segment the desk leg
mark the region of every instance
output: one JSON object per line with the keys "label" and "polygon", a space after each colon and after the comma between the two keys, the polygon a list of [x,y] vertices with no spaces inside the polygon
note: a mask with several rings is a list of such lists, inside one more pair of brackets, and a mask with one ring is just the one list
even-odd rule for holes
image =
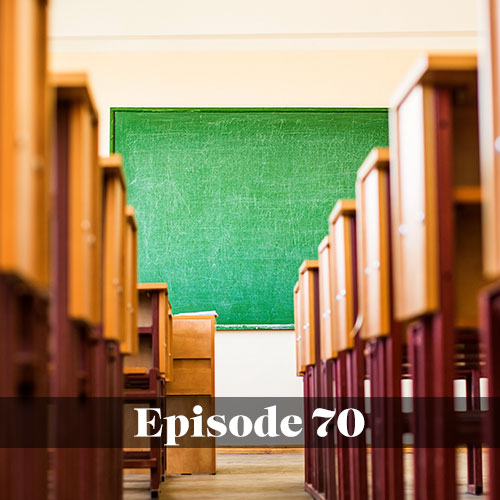
{"label": "desk leg", "polygon": [[[314,485],[315,490],[320,494],[324,493],[325,485],[324,487],[325,479],[325,465],[323,459],[323,448],[324,444],[320,443],[320,439],[316,431],[316,425],[314,431],[314,446],[313,450],[316,470],[316,481]],[[313,368],[313,381],[314,387],[313,410],[321,406],[323,399],[323,363],[319,360]]]}
{"label": "desk leg", "polygon": [[385,406],[385,410],[387,417],[385,420],[386,432],[388,437],[387,450],[388,478],[387,490],[388,494],[388,500],[397,500],[404,497],[403,445],[402,441],[404,425],[403,418],[401,392],[402,370],[403,356],[402,349],[401,326],[394,323],[391,329],[392,333],[390,337],[382,340],[384,346],[386,389],[384,400],[386,401]]}
{"label": "desk leg", "polygon": [[307,366],[303,377],[304,387],[304,432],[305,440],[304,438],[305,462],[305,481],[306,485],[312,485],[314,482],[314,472],[312,450],[312,438],[311,401],[313,397],[311,382],[311,367]]}
{"label": "desk leg", "polygon": [[319,475],[317,458],[316,434],[314,425],[312,423],[312,417],[317,399],[316,388],[316,375],[314,366],[308,366],[306,372],[308,387],[308,413],[306,418],[311,424],[309,427],[308,442],[310,477],[309,484],[312,486],[313,490],[317,491],[318,485],[318,479]]}
{"label": "desk leg", "polygon": [[[337,500],[335,450],[335,440],[334,431],[335,427],[331,426],[328,431],[328,435],[322,449],[324,469],[324,494],[325,500]],[[324,406],[321,407],[331,410],[334,410],[334,396],[333,392],[334,380],[335,360],[329,360],[322,363],[322,392],[324,400]]]}
{"label": "desk leg", "polygon": [[117,342],[112,342],[110,349],[110,353],[113,362],[112,367],[112,385],[110,392],[113,415],[112,423],[114,428],[109,431],[114,433],[114,446],[110,448],[111,454],[111,467],[112,485],[111,487],[112,495],[109,500],[118,500],[122,499],[123,493],[123,421],[123,406],[122,402],[124,381],[123,378],[123,360],[120,351],[120,344]]}
{"label": "desk leg", "polygon": [[[348,407],[357,409],[364,414],[364,381],[365,377],[364,356],[364,342],[357,335],[354,348],[346,354],[347,366],[347,377],[348,383],[347,387]],[[366,438],[363,432],[359,437],[353,438],[347,438],[347,442],[350,467],[350,481],[352,486],[353,500],[364,500],[368,498],[367,471]]]}
{"label": "desk leg", "polygon": [[[23,285],[19,285],[6,276],[0,276],[0,315],[1,321],[0,376],[0,396],[9,398],[26,397],[46,397],[48,393],[48,339],[49,335],[48,318],[48,306],[46,302],[27,290]],[[7,498],[18,498],[43,499],[47,498],[48,449],[42,448],[20,448],[0,449],[0,496]],[[45,409],[39,416],[41,429],[48,415]],[[8,434],[9,424],[4,422],[5,426],[0,432]],[[26,413],[23,417],[30,417]]]}
{"label": "desk leg", "polygon": [[435,92],[435,119],[437,124],[435,134],[437,167],[436,172],[439,191],[437,198],[438,238],[439,253],[438,257],[439,289],[439,313],[422,318],[427,336],[423,342],[432,341],[428,353],[431,360],[430,371],[419,376],[427,376],[431,383],[430,392],[422,393],[423,397],[436,397],[432,404],[432,421],[429,435],[434,457],[432,464],[435,482],[433,497],[442,500],[456,500],[456,451],[453,445],[456,440],[456,425],[453,401],[454,392],[456,335],[454,320],[455,233],[455,219],[453,195],[453,177],[455,162],[453,144],[453,125],[454,121],[453,90],[444,88],[437,88]]}
{"label": "desk leg", "polygon": [[[338,484],[339,500],[350,500],[354,498],[351,492],[351,486],[349,472],[350,471],[348,443],[346,441],[348,438],[343,437],[337,430],[336,434],[337,438],[337,458]],[[347,400],[347,352],[340,352],[335,362],[335,387],[336,397],[335,395],[337,414],[343,409],[348,407]]]}
{"label": "desk leg", "polygon": [[394,346],[398,341],[395,335],[387,338],[376,340],[369,345],[368,361],[370,365],[371,399],[372,460],[372,500],[397,500],[404,497],[403,490],[403,452],[402,447],[403,417],[401,409],[401,350]]}
{"label": "desk leg", "polygon": [[409,343],[408,348],[411,374],[413,382],[413,414],[411,420],[411,429],[414,439],[414,498],[421,500],[434,500],[433,491],[435,478],[434,457],[432,446],[432,411],[428,395],[432,393],[432,337],[429,331],[429,322],[422,321],[410,327],[408,338]]}
{"label": "desk leg", "polygon": [[[482,447],[475,445],[467,445],[467,470],[468,474],[467,491],[470,494],[478,495],[482,494],[483,490],[482,463]],[[479,370],[472,370],[466,377],[466,387],[467,409],[474,411],[480,411],[480,374]]]}

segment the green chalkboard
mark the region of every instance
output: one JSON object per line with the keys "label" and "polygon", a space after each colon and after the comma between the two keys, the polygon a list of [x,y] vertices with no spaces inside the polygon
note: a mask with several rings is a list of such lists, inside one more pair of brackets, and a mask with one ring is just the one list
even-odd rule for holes
{"label": "green chalkboard", "polygon": [[139,227],[139,281],[144,282],[168,282],[174,313],[216,309],[219,314],[218,323],[238,328],[248,325],[275,326],[293,324],[293,288],[301,260],[317,258],[317,245],[327,231],[327,217],[337,199],[353,197],[356,172],[371,147],[388,145],[388,110],[372,109],[143,109],[116,108],[111,110],[111,150],[123,154],[128,190],[128,202],[135,206]]}

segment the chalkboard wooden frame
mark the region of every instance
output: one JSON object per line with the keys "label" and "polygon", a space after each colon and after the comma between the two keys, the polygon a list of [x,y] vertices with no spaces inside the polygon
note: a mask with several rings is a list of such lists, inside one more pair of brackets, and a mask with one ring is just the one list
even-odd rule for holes
{"label": "chalkboard wooden frame", "polygon": [[[354,196],[354,184],[357,167],[361,164],[365,154],[374,146],[387,146],[388,140],[387,109],[383,108],[136,108],[118,107],[110,109],[110,152],[115,152],[117,144],[116,128],[117,116],[121,113],[139,113],[141,117],[151,113],[169,113],[169,116],[176,116],[171,113],[178,113],[191,116],[206,116],[213,113],[228,116],[239,116],[251,114],[269,115],[285,114],[282,116],[291,116],[291,114],[299,116],[325,114],[333,114],[337,116],[349,114],[355,122],[357,117],[375,115],[384,121],[384,130],[380,130],[383,140],[365,146],[366,151],[359,154],[355,164],[350,164],[348,176],[352,181],[350,189]],[[217,325],[217,329],[240,330],[254,330],[267,329],[271,330],[292,329],[294,324],[286,322],[260,322],[232,321],[228,323],[224,321],[224,311],[219,310],[222,314],[220,319],[222,324]],[[290,312],[290,320],[293,320],[293,282],[289,292]],[[322,230],[327,231],[327,216],[336,199],[332,198],[331,206],[326,210],[324,224],[320,224]],[[310,242],[311,248],[315,248],[323,235],[319,233],[315,240]],[[300,259],[317,257],[305,251]],[[188,312],[181,304],[174,312]],[[175,295],[171,302],[176,306]],[[127,166],[127,159],[125,154],[125,169]],[[293,269],[293,275],[296,275],[297,269]],[[218,307],[216,303],[210,309]],[[139,215],[139,226],[141,221]],[[340,195],[345,196],[344,192]]]}

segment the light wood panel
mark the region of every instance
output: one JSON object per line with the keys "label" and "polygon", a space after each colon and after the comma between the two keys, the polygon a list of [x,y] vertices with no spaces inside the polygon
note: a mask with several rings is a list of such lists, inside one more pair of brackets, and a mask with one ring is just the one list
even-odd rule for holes
{"label": "light wood panel", "polygon": [[317,302],[320,298],[317,296],[318,286],[318,261],[309,260],[303,262],[299,270],[300,296],[301,302],[302,334],[304,336],[303,343],[304,364],[307,366],[316,364],[316,331],[319,327],[317,313],[319,313],[319,308]]}
{"label": "light wood panel", "polygon": [[138,299],[137,280],[138,276],[137,249],[137,225],[133,206],[126,206],[125,248],[125,336],[121,346],[121,352],[125,354],[134,355],[138,353]]}
{"label": "light wood panel", "polygon": [[166,382],[174,380],[173,351],[174,347],[173,338],[173,316],[172,309],[170,301],[167,301],[167,313],[165,317],[166,325],[167,354],[166,371],[165,378]]}
{"label": "light wood panel", "polygon": [[435,110],[434,96],[431,87],[417,85],[402,102],[392,111],[391,162],[393,241],[394,253],[395,315],[398,319],[409,319],[421,314],[434,312],[439,308],[438,285],[438,276],[436,182],[435,126],[434,122]]}
{"label": "light wood panel", "polygon": [[320,344],[321,360],[333,359],[337,357],[336,347],[334,343],[333,328],[333,322],[331,296],[330,255],[330,240],[327,235],[318,246],[319,276],[320,329]]}
{"label": "light wood panel", "polygon": [[[179,448],[167,447],[167,473],[172,474],[215,474],[216,470],[216,461],[215,438],[206,437],[204,438],[192,438],[188,436],[176,440],[179,444]],[[213,397],[207,396],[169,396],[168,400],[167,411],[167,415],[184,415],[189,418],[195,416],[192,410],[195,405],[199,405],[203,408],[202,419],[202,424],[205,429],[207,418],[215,412]]]}
{"label": "light wood panel", "polygon": [[214,342],[212,329],[213,317],[182,317],[174,316],[173,323],[173,350],[175,358],[191,359],[204,358],[211,358],[214,347],[212,342]]}
{"label": "light wood panel", "polygon": [[294,312],[295,330],[296,352],[296,376],[303,376],[306,367],[305,364],[305,355],[303,330],[301,295],[299,282],[297,282],[294,288]]}
{"label": "light wood panel", "polygon": [[356,213],[357,241],[359,314],[362,319],[361,334],[363,338],[368,339],[389,335],[390,331],[390,318],[391,310],[390,285],[389,212],[389,150],[385,148],[376,148],[369,155],[358,172],[356,187]]}
{"label": "light wood panel", "polygon": [[[172,322],[173,340],[173,367],[174,379],[166,384],[167,404],[167,411],[169,415],[179,414],[191,416],[193,406],[199,404],[204,408],[203,415],[205,419],[214,413],[215,383],[215,352],[214,348],[215,334],[215,315],[199,316],[175,315]],[[216,468],[215,445],[215,438],[206,438],[205,448],[197,447],[199,443],[194,444],[191,438],[184,438],[179,448],[167,447],[167,473],[192,474],[215,473]]]}
{"label": "light wood panel", "polygon": [[113,155],[108,158],[100,158],[100,164],[103,176],[103,284],[104,303],[103,316],[103,334],[106,339],[118,341],[123,344],[126,340],[125,323],[126,300],[125,294],[126,220],[125,208],[126,204],[126,191],[121,155]]}
{"label": "light wood panel", "polygon": [[214,391],[214,384],[212,364],[212,359],[174,359],[173,366],[175,376],[173,380],[169,382],[167,389],[168,395],[212,395]]}
{"label": "light wood panel", "polygon": [[98,119],[95,105],[89,89],[86,76],[82,74],[60,74],[51,77],[51,82],[56,92],[58,108],[68,109],[69,161],[69,248],[69,315],[74,319],[96,324],[101,322],[102,265],[101,261],[102,233],[101,221],[102,201],[102,179],[98,164],[97,146],[98,136]]}
{"label": "light wood panel", "polygon": [[49,187],[50,165],[48,158],[48,92],[46,71],[47,61],[47,2],[39,0],[7,0],[0,3],[0,199],[0,272],[16,275],[32,285],[45,291],[49,281]]}
{"label": "light wood panel", "polygon": [[[476,58],[470,55],[432,56],[422,57],[416,65],[416,70],[396,97],[391,110],[391,202],[392,206],[395,301],[395,314],[397,319],[406,320],[438,311],[440,307],[440,279],[450,280],[449,272],[443,279],[444,270],[439,268],[439,258],[444,259],[444,266],[452,257],[455,326],[472,328],[477,326],[476,296],[480,288],[488,283],[481,274],[482,260],[481,199],[485,193],[485,187],[480,188]],[[442,248],[438,236],[451,227],[439,228],[438,206],[453,210],[452,248]],[[442,118],[437,124],[438,112]]]}
{"label": "light wood panel", "polygon": [[334,343],[338,352],[352,348],[354,344],[353,330],[355,322],[356,283],[355,254],[355,220],[356,206],[354,200],[338,200],[329,218],[330,259],[331,307],[333,320],[332,324]]}
{"label": "light wood panel", "polygon": [[481,171],[483,198],[482,214],[485,231],[483,232],[484,270],[489,278],[500,278],[500,63],[500,43],[499,20],[500,8],[498,0],[483,0],[480,2],[482,9],[481,30],[483,38],[482,48],[480,52],[479,65],[480,140],[481,144]]}

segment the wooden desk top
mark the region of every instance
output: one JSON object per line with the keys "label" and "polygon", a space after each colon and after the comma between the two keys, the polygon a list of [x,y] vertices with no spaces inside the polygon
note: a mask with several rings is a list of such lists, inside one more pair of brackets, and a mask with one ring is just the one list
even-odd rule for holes
{"label": "wooden desk top", "polygon": [[98,118],[98,113],[94,98],[91,91],[87,75],[84,73],[56,73],[49,75],[49,85],[56,89],[58,99],[76,101],[83,100],[87,103],[95,121],[97,124]]}
{"label": "wooden desk top", "polygon": [[327,234],[321,241],[318,247],[318,253],[321,253],[329,244],[329,237]]}
{"label": "wooden desk top", "polygon": [[416,85],[423,84],[456,84],[467,83],[471,75],[474,82],[477,69],[477,55],[473,52],[465,52],[463,53],[432,53],[423,55],[418,58],[401,84],[395,92],[391,100],[391,107],[397,107],[407,96]]}
{"label": "wooden desk top", "polygon": [[119,154],[113,154],[108,157],[100,157],[99,162],[100,167],[104,173],[105,176],[114,176],[118,177],[124,190],[126,189],[125,177],[122,164],[122,156]]}
{"label": "wooden desk top", "polygon": [[132,227],[134,231],[137,231],[137,222],[136,220],[134,207],[130,205],[127,205],[125,211],[127,221]]}
{"label": "wooden desk top", "polygon": [[329,217],[328,221],[329,225],[335,224],[339,217],[345,215],[349,216],[355,214],[356,208],[356,204],[355,200],[351,199],[350,200],[342,199],[343,200],[338,200],[333,209]]}
{"label": "wooden desk top", "polygon": [[139,291],[164,291],[168,293],[168,287],[167,283],[139,283],[137,286]]}
{"label": "wooden desk top", "polygon": [[366,158],[363,163],[358,170],[357,177],[357,182],[362,182],[369,174],[373,169],[378,168],[389,168],[389,148],[373,148]]}
{"label": "wooden desk top", "polygon": [[304,274],[306,271],[319,268],[319,264],[317,260],[304,260],[299,269],[299,274]]}

